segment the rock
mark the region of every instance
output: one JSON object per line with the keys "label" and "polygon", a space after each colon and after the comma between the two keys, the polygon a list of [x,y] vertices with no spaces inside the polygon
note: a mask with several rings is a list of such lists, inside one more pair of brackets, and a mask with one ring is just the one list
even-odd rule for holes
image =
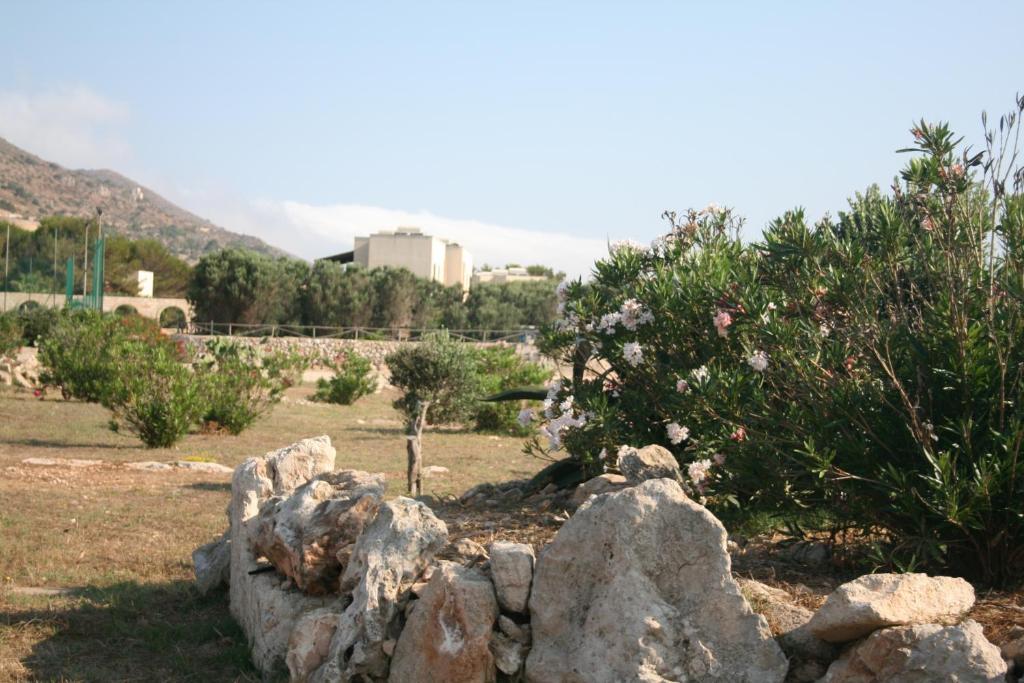
{"label": "rock", "polygon": [[173,464],[174,467],[200,472],[215,473],[232,473],[234,469],[218,463],[202,461],[191,461],[185,460],[183,461],[175,461]]}
{"label": "rock", "polygon": [[314,610],[305,614],[297,621],[290,636],[286,658],[286,662],[292,681],[306,681],[313,672],[322,665],[329,652],[331,641],[341,620],[341,611],[339,607],[329,607]]}
{"label": "rock", "polygon": [[681,680],[763,683],[782,682],[788,663],[773,639],[764,618],[752,612],[732,578],[724,528],[710,512],[687,497],[677,482],[658,478],[628,489],[589,499],[560,530],[538,559],[529,603],[533,645],[526,664],[526,678],[532,683],[583,681],[590,683]]}
{"label": "rock", "polygon": [[322,595],[335,592],[352,546],[379,506],[386,486],[384,474],[371,474],[354,469],[321,474],[298,488],[288,497],[273,496],[262,504],[254,536],[254,552],[265,557],[283,574],[291,578],[299,589],[309,594]]}
{"label": "rock", "polygon": [[194,568],[196,588],[201,595],[205,595],[214,589],[222,585],[227,586],[230,580],[230,564],[231,552],[229,535],[226,531],[221,538],[201,546],[192,553],[192,557]]}
{"label": "rock", "polygon": [[427,466],[422,469],[422,475],[427,478],[450,474],[450,469],[442,466],[430,465],[432,466]]}
{"label": "rock", "polygon": [[780,554],[781,557],[795,563],[812,567],[824,567],[828,565],[831,557],[831,550],[827,544],[820,542],[799,542],[788,546]]}
{"label": "rock", "polygon": [[678,463],[670,451],[659,445],[650,445],[640,449],[626,447],[620,450],[617,461],[618,468],[629,484],[637,484],[650,479],[666,478],[682,481],[681,474]]}
{"label": "rock", "polygon": [[581,483],[575,490],[572,495],[570,501],[572,505],[577,506],[581,505],[591,496],[619,490],[627,485],[627,481],[625,477],[621,475],[610,473],[605,473]]}
{"label": "rock", "polygon": [[[790,673],[787,680],[816,680],[824,674],[827,667],[838,655],[838,648],[816,637],[807,626],[813,615],[812,611],[797,604],[787,592],[750,579],[738,579],[738,583],[742,593],[755,612],[764,616],[771,630],[786,656],[790,658]],[[802,676],[794,676],[794,670],[799,663],[800,668],[814,673],[806,673]]]}
{"label": "rock", "polygon": [[527,650],[525,645],[499,632],[492,633],[489,646],[497,669],[510,676],[517,674],[523,664]]}
{"label": "rock", "polygon": [[535,555],[532,547],[527,544],[496,541],[490,545],[490,561],[491,577],[494,584],[500,606],[506,611],[518,613],[526,613],[533,575]]}
{"label": "rock", "polygon": [[1002,645],[1001,650],[1001,654],[1005,659],[1013,661],[1016,667],[1024,669],[1024,635],[1013,637],[1014,634],[1011,632],[1012,639]]}
{"label": "rock", "polygon": [[329,599],[307,596],[295,590],[282,589],[280,576],[276,572],[249,574],[260,566],[252,549],[254,528],[260,505],[272,496],[285,496],[312,477],[333,470],[335,453],[327,436],[302,441],[262,457],[248,459],[236,468],[232,478],[232,498],[229,507],[230,533],[230,611],[247,636],[256,668],[268,674],[278,668],[285,658],[291,633],[298,619],[306,613],[329,604]]}
{"label": "rock", "polygon": [[22,464],[37,466],[82,468],[93,467],[103,465],[104,461],[96,459],[76,459],[37,457],[32,457],[21,460]]}
{"label": "rock", "polygon": [[838,587],[812,617],[808,627],[818,637],[828,642],[843,643],[858,639],[880,628],[891,626],[932,623],[955,624],[973,607],[975,599],[974,587],[962,579],[949,577],[929,577],[924,574],[873,574],[861,577]]}
{"label": "rock", "polygon": [[922,624],[884,628],[873,633],[863,641],[848,648],[838,660],[831,665],[821,683],[925,683],[933,681],[954,681],[958,683],[1003,683],[1007,668],[997,647],[985,639],[980,625],[970,619],[958,625]]}
{"label": "rock", "polygon": [[173,469],[171,465],[166,463],[154,461],[141,461],[137,462],[127,462],[124,466],[129,469],[145,471],[164,471]]}
{"label": "rock", "polygon": [[518,624],[506,615],[500,615],[498,619],[498,626],[501,633],[516,641],[525,645],[529,645],[531,641],[531,632],[529,624]]}
{"label": "rock", "polygon": [[470,565],[479,564],[485,562],[489,559],[486,549],[478,543],[468,538],[460,538],[448,544],[438,555],[440,558],[457,562],[466,565]]}
{"label": "rock", "polygon": [[417,601],[397,643],[388,680],[393,683],[412,681],[419,683],[488,683],[495,680],[495,662],[489,646],[495,621],[498,615],[498,607],[492,584],[481,571],[445,561],[434,574],[422,598]]}
{"label": "rock", "polygon": [[397,635],[398,626],[397,619],[403,612],[410,589],[447,540],[447,527],[425,505],[411,499],[401,497],[381,505],[377,516],[364,530],[357,542],[340,581],[340,592],[352,591],[352,601],[342,615],[325,662],[309,679],[315,683],[323,683],[356,680],[382,680],[387,676],[389,663],[383,644]]}

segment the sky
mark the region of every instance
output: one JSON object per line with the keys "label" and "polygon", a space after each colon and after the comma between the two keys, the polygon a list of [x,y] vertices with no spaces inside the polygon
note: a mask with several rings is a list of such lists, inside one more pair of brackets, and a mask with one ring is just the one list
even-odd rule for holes
{"label": "sky", "polygon": [[115,169],[220,226],[257,236],[307,260],[351,249],[353,236],[409,224],[465,244],[478,264],[539,263],[583,275],[615,239],[648,242],[666,229],[660,213],[716,203],[747,217],[744,238],[754,240],[773,217],[802,206],[812,219],[844,209],[848,197],[875,182],[887,188],[905,160],[894,151],[909,144],[911,124],[920,118],[948,121],[972,143],[982,143],[981,111],[1007,112],[1024,86],[1024,54],[1018,37],[1024,18],[1023,2],[556,2],[147,2],[6,2],[0,56],[0,137],[66,167]]}

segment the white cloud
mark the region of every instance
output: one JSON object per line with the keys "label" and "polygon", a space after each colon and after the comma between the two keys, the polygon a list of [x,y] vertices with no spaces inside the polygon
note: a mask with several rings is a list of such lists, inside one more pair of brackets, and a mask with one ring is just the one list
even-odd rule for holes
{"label": "white cloud", "polygon": [[119,167],[131,158],[130,148],[118,134],[118,126],[128,119],[129,113],[127,107],[111,100],[82,85],[74,85],[29,92],[0,89],[0,137],[46,160],[73,168]]}

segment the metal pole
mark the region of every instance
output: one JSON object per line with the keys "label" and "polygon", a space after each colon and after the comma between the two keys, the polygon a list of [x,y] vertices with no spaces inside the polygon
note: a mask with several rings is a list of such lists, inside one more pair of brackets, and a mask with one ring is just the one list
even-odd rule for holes
{"label": "metal pole", "polygon": [[83,302],[84,304],[87,293],[88,273],[88,249],[89,223],[87,221],[85,228],[85,243],[84,254],[83,277]]}
{"label": "metal pole", "polygon": [[6,247],[4,282],[4,312],[7,312],[7,296],[9,272],[10,233],[10,222],[7,226]]}

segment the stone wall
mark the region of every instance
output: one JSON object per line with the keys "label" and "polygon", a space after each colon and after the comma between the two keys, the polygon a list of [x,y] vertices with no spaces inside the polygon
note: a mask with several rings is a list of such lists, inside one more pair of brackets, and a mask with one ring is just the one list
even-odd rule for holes
{"label": "stone wall", "polygon": [[726,531],[717,518],[687,495],[677,471],[667,471],[650,447],[640,450],[621,480],[586,498],[537,557],[528,544],[494,541],[487,550],[462,540],[449,545],[446,526],[424,503],[402,497],[384,501],[382,475],[334,469],[335,453],[326,435],[244,462],[234,473],[226,535],[196,551],[197,586],[204,590],[229,580],[231,610],[249,638],[254,662],[270,678],[286,671],[292,680],[318,683],[363,682],[485,683],[499,681],[616,683],[620,681],[748,683],[881,683],[885,681],[952,681],[988,683],[1016,680],[1017,670],[966,616],[976,600],[972,586],[960,579],[912,574],[874,574],[841,585],[815,613],[796,604],[783,592],[752,581],[737,582],[732,576]]}
{"label": "stone wall", "polygon": [[[353,351],[367,358],[379,369],[384,365],[384,357],[403,346],[420,342],[383,341],[325,338],[293,337],[249,337],[235,336],[230,339],[239,343],[256,346],[271,351],[280,351],[295,352],[308,359],[312,368],[320,368],[343,353]],[[481,346],[508,345],[513,347],[522,358],[534,362],[550,364],[532,344],[506,344],[502,342],[477,343]],[[212,337],[195,335],[179,335],[192,345],[201,346]]]}

